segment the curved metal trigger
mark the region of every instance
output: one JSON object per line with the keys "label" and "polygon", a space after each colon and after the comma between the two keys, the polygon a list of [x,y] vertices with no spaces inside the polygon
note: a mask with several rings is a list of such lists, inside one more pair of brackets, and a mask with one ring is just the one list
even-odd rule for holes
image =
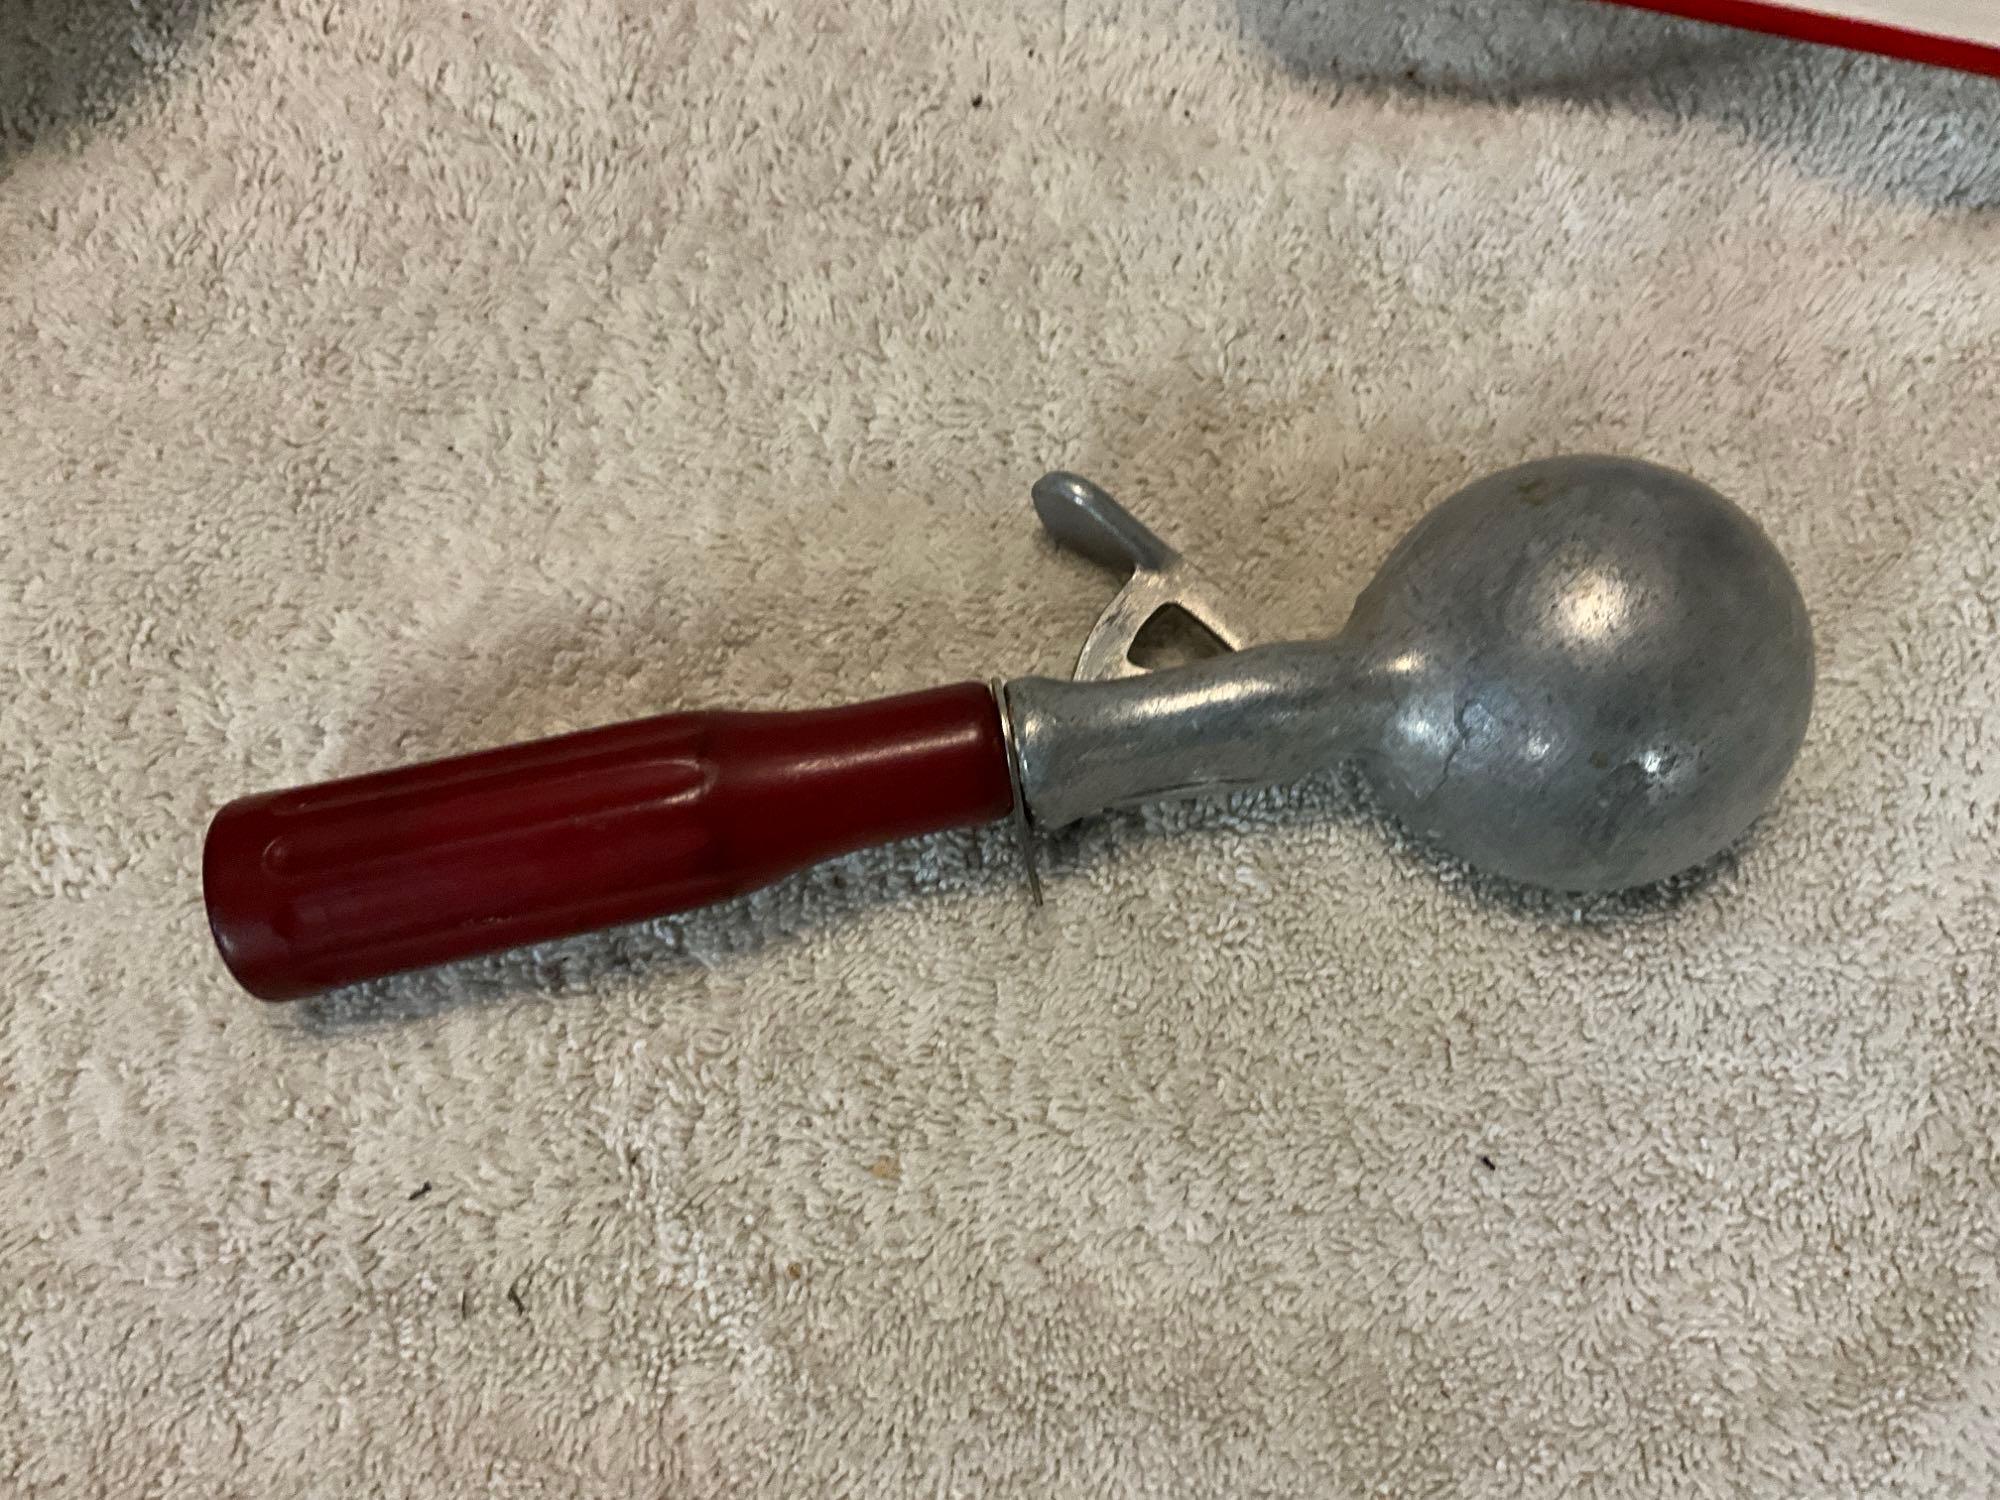
{"label": "curved metal trigger", "polygon": [[1227,652],[1242,649],[1249,636],[1233,623],[1213,586],[1181,555],[1092,481],[1058,470],[1045,475],[1032,488],[1033,503],[1044,528],[1060,544],[1103,565],[1129,572],[1128,580],[1097,620],[1084,642],[1073,675],[1076,680],[1108,680],[1142,675],[1148,670],[1132,660],[1132,649],[1142,630],[1164,610],[1179,609]]}

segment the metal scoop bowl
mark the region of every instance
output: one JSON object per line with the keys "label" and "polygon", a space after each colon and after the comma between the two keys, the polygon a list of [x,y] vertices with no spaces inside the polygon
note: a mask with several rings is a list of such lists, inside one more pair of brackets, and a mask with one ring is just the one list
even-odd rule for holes
{"label": "metal scoop bowl", "polygon": [[1746,514],[1710,489],[1670,469],[1624,459],[1576,455],[1533,463],[1482,478],[1430,510],[1393,551],[1332,639],[1259,646],[1181,667],[1133,676],[1127,653],[1145,619],[1169,604],[1186,610],[1226,645],[1242,632],[1217,614],[1213,589],[1099,488],[1068,474],[1049,475],[1035,488],[1037,510],[1054,537],[1101,560],[1131,565],[1134,578],[1086,643],[1075,683],[1023,678],[1006,686],[1026,811],[1035,824],[1058,826],[1109,805],[1297,779],[1345,758],[1356,761],[1389,812],[1468,863],[1522,882],[1565,890],[1600,891],[1652,882],[1703,861],[1736,840],[1771,803],[1801,743],[1814,694],[1813,643],[1805,603],[1779,552]]}

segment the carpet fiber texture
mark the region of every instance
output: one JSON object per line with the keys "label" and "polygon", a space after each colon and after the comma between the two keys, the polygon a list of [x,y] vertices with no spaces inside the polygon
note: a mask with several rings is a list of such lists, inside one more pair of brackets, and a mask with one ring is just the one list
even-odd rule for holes
{"label": "carpet fiber texture", "polygon": [[[2000,150],[1995,85],[1567,0],[1039,4],[5,3],[0,34],[0,1492],[25,1496],[1975,1496],[2000,1488],[2000,864]],[[1581,905],[1492,886],[1406,846],[1345,781],[1104,818],[1049,843],[1046,908],[1030,907],[1004,829],[856,856],[723,908],[274,1009],[236,993],[209,949],[197,884],[203,821],[231,796],[685,705],[808,706],[973,677],[1063,671],[1111,583],[1040,538],[1026,486],[1056,464],[1095,475],[1184,547],[1268,637],[1324,633],[1440,486],[1566,448],[1631,452],[1693,471],[1749,508],[1793,559],[1819,631],[1818,717],[1781,804],[1720,867],[1667,889]]]}

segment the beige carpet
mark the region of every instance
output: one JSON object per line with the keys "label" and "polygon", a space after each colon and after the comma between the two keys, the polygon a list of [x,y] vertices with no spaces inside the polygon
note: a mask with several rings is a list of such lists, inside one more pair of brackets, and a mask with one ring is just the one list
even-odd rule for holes
{"label": "beige carpet", "polygon": [[[2000,1484],[2000,992],[2000,653],[2000,87],[1564,1],[971,4],[29,4],[0,4],[0,838],[0,1494],[30,1496],[1990,1496]],[[1047,909],[1027,905],[1005,835],[947,837],[850,860],[733,907],[280,1010],[236,994],[207,946],[196,875],[204,818],[233,794],[682,705],[807,705],[987,674],[1063,670],[1109,585],[1038,537],[1025,488],[1057,462],[1099,476],[1187,548],[1271,636],[1326,630],[1438,485],[1566,447],[1625,450],[1689,468],[1742,500],[1793,558],[1820,630],[1821,706],[1784,802],[1713,879],[1583,910],[1485,887],[1397,845],[1340,784],[1098,822],[1051,848]]]}

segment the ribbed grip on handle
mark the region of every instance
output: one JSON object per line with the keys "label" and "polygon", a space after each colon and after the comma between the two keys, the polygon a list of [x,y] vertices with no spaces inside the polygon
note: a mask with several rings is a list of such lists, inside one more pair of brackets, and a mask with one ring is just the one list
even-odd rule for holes
{"label": "ribbed grip on handle", "polygon": [[204,852],[204,889],[213,935],[231,972],[250,993],[274,1001],[333,987],[707,904],[753,889],[812,863],[876,843],[999,819],[1010,812],[1013,794],[995,700],[986,685],[970,683],[846,707],[786,713],[702,712],[673,714],[330,783],[245,798],[226,806],[211,823]]}

